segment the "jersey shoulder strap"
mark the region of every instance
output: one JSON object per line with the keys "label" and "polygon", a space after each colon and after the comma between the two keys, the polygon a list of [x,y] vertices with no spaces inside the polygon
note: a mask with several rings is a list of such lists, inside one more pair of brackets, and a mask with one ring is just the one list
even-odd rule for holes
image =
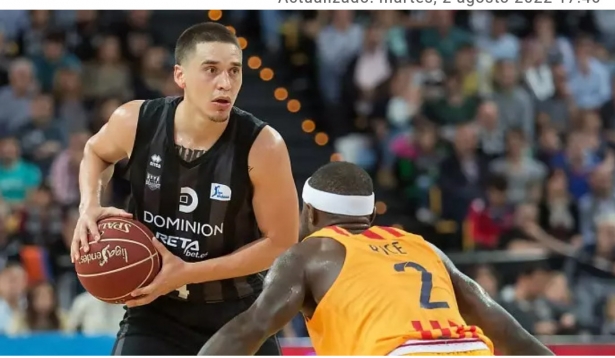
{"label": "jersey shoulder strap", "polygon": [[138,120],[132,152],[126,168],[125,178],[129,178],[132,167],[139,164],[143,157],[147,155],[151,146],[154,145],[162,146],[166,135],[166,130],[167,116],[172,115],[174,109],[180,101],[181,97],[166,97],[150,100],[145,100],[142,104],[139,111]]}

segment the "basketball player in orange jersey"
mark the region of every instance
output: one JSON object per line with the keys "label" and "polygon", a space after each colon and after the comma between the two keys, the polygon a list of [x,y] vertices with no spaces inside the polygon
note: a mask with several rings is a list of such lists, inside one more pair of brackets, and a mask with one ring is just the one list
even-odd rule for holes
{"label": "basketball player in orange jersey", "polygon": [[548,349],[526,331],[472,280],[458,270],[444,254],[421,237],[395,228],[371,226],[374,216],[373,184],[368,174],[357,166],[344,162],[334,162],[321,167],[306,183],[303,190],[302,236],[307,238],[291,248],[275,262],[266,279],[264,291],[250,308],[230,321],[205,344],[198,355],[253,355],[267,338],[280,330],[300,311],[305,317],[310,337],[318,355],[493,355],[494,343],[500,353],[508,355],[554,355]]}

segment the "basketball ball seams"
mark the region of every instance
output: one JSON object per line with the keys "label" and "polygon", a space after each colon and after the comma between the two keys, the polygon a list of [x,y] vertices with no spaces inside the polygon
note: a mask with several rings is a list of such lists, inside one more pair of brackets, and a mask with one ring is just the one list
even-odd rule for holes
{"label": "basketball ball seams", "polygon": [[[122,218],[108,218],[104,219],[99,222],[110,221],[122,222],[133,226],[143,233],[143,235],[151,239],[152,240],[154,240],[154,237],[149,233],[143,229],[140,225],[144,225],[139,222],[135,220],[129,221]],[[145,245],[137,241],[133,240],[127,240],[129,241],[138,243],[144,247],[148,250],[151,255],[152,251]]]}
{"label": "basketball ball seams", "polygon": [[149,228],[137,220],[117,217],[108,217],[97,222],[102,239],[95,241],[88,237],[91,250],[87,253],[82,252],[82,258],[75,265],[77,276],[86,290],[102,301],[114,304],[122,303],[133,298],[129,295],[136,289],[146,286],[151,283],[159,272],[162,264],[161,257],[154,244],[155,237]]}
{"label": "basketball ball seams", "polygon": [[[143,281],[139,284],[139,288],[144,286],[145,283],[149,281],[151,276],[152,276],[153,270],[155,266],[153,259],[157,256],[158,256],[156,252],[156,254],[152,255],[144,260],[144,261],[139,262],[132,265],[130,266],[136,266],[143,263],[147,260],[151,260],[150,269],[148,274]],[[122,300],[130,296],[130,293],[114,298],[96,297],[99,299],[105,301],[112,301],[110,302]],[[101,273],[95,275],[104,275],[110,272],[104,272],[106,273]]]}
{"label": "basketball ball seams", "polygon": [[149,256],[139,261],[126,266],[125,266],[115,269],[103,272],[96,273],[90,274],[81,274],[77,273],[77,276],[82,277],[94,277],[101,276],[118,272],[131,268],[145,262],[149,260],[152,260],[152,266],[154,265],[153,262],[153,258],[157,256],[158,254],[156,253],[154,254]]}

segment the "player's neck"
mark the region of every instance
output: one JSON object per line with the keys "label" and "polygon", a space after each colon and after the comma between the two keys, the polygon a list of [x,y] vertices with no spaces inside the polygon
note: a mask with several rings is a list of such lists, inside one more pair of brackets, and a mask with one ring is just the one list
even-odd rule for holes
{"label": "player's neck", "polygon": [[[178,105],[175,116],[175,138],[178,144],[190,144],[198,146],[205,144],[205,145],[220,137],[228,124],[228,120],[223,122],[215,122],[208,118],[194,106],[184,100]],[[183,139],[178,141],[179,138]]]}

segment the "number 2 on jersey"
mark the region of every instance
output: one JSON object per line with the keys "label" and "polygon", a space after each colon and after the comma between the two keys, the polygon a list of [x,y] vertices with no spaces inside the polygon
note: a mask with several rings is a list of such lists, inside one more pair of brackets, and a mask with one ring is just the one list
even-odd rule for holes
{"label": "number 2 on jersey", "polygon": [[189,293],[190,293],[188,289],[187,290],[187,285],[185,285],[175,290],[176,291],[178,292],[178,297],[184,299],[188,299]]}
{"label": "number 2 on jersey", "polygon": [[398,272],[405,272],[407,267],[415,270],[421,273],[420,304],[421,308],[428,309],[450,308],[448,303],[444,301],[440,301],[434,302],[431,301],[431,293],[433,286],[433,278],[432,273],[419,264],[414,262],[402,262],[394,265],[394,270]]}

